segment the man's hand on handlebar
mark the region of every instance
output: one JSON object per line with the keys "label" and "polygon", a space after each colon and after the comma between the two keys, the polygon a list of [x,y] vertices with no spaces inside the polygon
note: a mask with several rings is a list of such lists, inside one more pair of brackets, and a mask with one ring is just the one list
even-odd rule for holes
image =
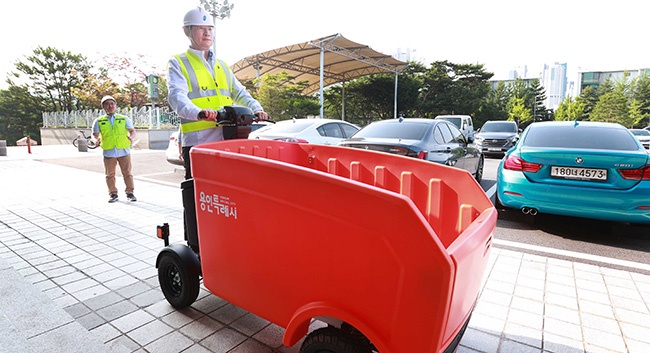
{"label": "man's hand on handlebar", "polygon": [[258,111],[253,114],[256,116],[257,120],[269,120],[268,114],[266,112],[262,111]]}
{"label": "man's hand on handlebar", "polygon": [[204,109],[199,112],[198,116],[198,120],[205,120],[212,121],[216,122],[218,113],[215,110],[211,109]]}

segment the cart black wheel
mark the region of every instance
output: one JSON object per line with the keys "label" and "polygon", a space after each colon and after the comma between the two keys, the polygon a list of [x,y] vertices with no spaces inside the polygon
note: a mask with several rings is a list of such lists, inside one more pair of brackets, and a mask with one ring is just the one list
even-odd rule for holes
{"label": "cart black wheel", "polygon": [[88,139],[88,148],[90,149],[94,149],[98,146],[94,140]]}
{"label": "cart black wheel", "polygon": [[299,353],[372,353],[372,349],[364,344],[353,336],[345,333],[341,330],[334,327],[324,327],[316,330],[307,335],[300,349]]}
{"label": "cart black wheel", "polygon": [[76,138],[74,139],[73,139],[72,143],[74,147],[78,147],[78,141],[77,143],[78,139]]}
{"label": "cart black wheel", "polygon": [[173,307],[181,309],[190,306],[198,297],[200,281],[198,275],[192,275],[188,269],[188,265],[184,264],[179,257],[171,253],[165,253],[160,259],[158,267],[158,277],[161,288],[166,299]]}

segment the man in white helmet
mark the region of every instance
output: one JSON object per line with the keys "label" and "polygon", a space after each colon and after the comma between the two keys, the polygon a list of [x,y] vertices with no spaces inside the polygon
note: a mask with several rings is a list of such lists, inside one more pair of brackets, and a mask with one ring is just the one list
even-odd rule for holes
{"label": "man in white helmet", "polygon": [[131,162],[130,149],[136,134],[131,118],[127,116],[116,114],[117,106],[115,98],[109,95],[105,95],[101,101],[101,105],[106,114],[94,120],[93,125],[93,135],[98,140],[103,151],[103,159],[109,195],[109,204],[118,201],[118,193],[116,185],[116,171],[118,163],[126,186],[125,192],[128,200],[133,202],[137,200],[134,194],[134,185],[133,176],[131,172]]}
{"label": "man in white helmet", "polygon": [[187,12],[184,18],[183,27],[184,32],[190,41],[190,46],[187,51],[171,58],[168,64],[168,102],[180,117],[182,153],[186,173],[184,178],[191,179],[191,173],[189,151],[192,146],[199,144],[223,140],[223,129],[216,126],[217,111],[224,106],[239,105],[249,107],[261,119],[268,119],[268,115],[263,110],[259,102],[252,97],[243,85],[239,82],[225,62],[216,58],[211,50],[214,39],[214,25],[212,16],[201,7],[197,7]]}

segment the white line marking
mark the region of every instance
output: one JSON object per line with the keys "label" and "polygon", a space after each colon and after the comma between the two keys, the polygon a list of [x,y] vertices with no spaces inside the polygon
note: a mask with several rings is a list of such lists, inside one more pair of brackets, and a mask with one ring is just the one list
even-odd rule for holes
{"label": "white line marking", "polygon": [[496,192],[497,187],[496,182],[491,188],[486,191],[486,194],[490,199]]}
{"label": "white line marking", "polygon": [[529,250],[550,254],[554,254],[572,258],[598,262],[606,264],[621,266],[628,268],[632,268],[645,271],[650,271],[650,265],[641,263],[622,260],[600,256],[564,250],[548,248],[539,246],[532,245],[497,239],[493,239],[493,243],[496,245],[500,245],[512,247],[520,249]]}

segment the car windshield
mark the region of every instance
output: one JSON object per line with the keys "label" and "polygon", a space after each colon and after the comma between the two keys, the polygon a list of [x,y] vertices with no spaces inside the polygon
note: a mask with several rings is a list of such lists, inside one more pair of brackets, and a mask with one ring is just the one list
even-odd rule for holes
{"label": "car windshield", "polygon": [[510,132],[517,133],[517,129],[515,124],[507,122],[486,122],[481,129],[481,132]]}
{"label": "car windshield", "polygon": [[377,123],[371,124],[358,131],[353,137],[356,138],[393,138],[398,139],[421,140],[430,125],[431,124],[412,122],[408,123],[404,121],[400,123]]}
{"label": "car windshield", "polygon": [[438,117],[438,119],[440,119],[448,121],[453,123],[456,127],[460,129],[461,127],[461,118],[447,117]]}
{"label": "car windshield", "polygon": [[632,133],[637,136],[650,136],[650,131],[646,130],[632,130]]}
{"label": "car windshield", "polygon": [[539,124],[538,126],[531,126],[523,142],[524,146],[537,147],[560,148],[595,149],[630,151],[639,149],[637,143],[633,137],[628,134],[625,130],[616,128],[600,126],[568,125],[561,126],[555,125],[544,126]]}

